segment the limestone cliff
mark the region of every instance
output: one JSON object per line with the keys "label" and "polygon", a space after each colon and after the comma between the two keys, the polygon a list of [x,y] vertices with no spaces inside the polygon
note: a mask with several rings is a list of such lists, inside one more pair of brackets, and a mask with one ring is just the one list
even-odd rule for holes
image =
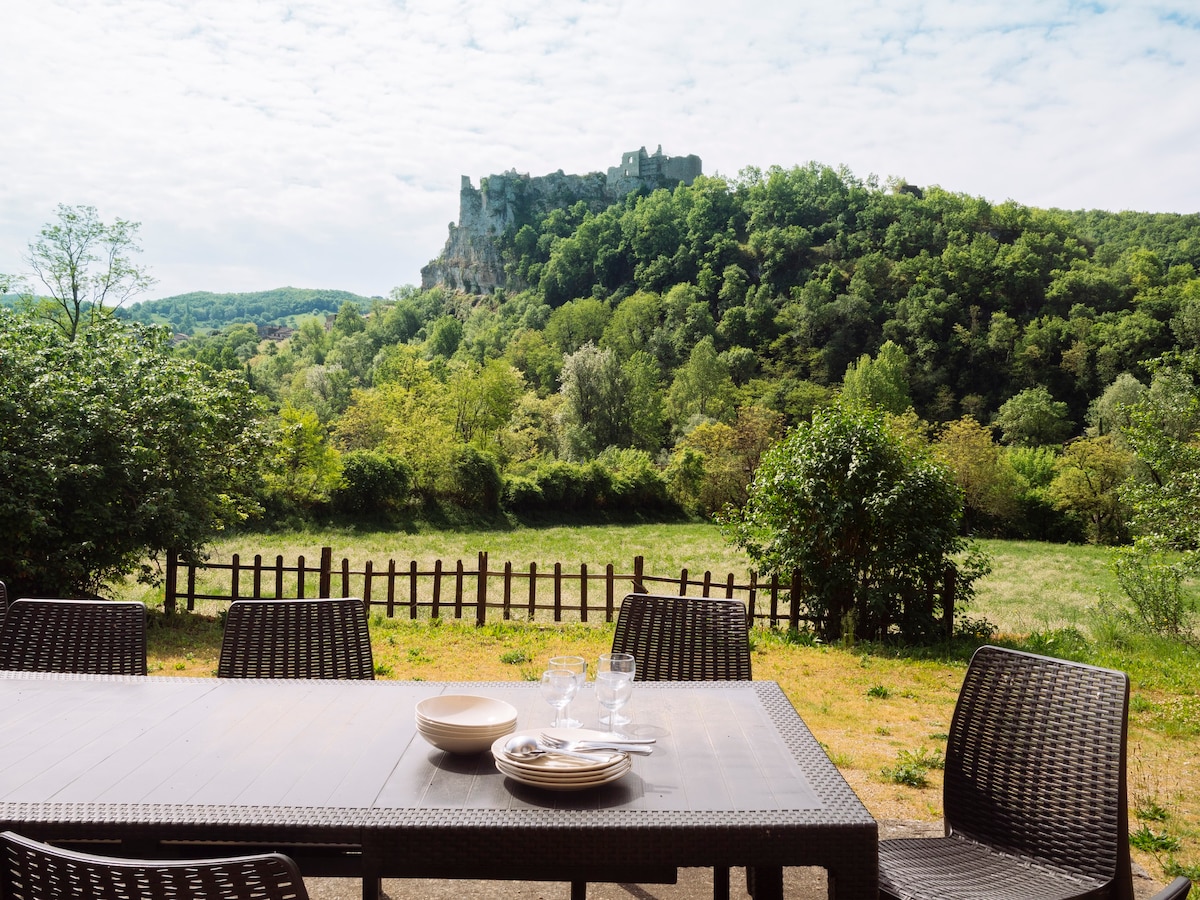
{"label": "limestone cliff", "polygon": [[506,272],[499,239],[527,224],[535,225],[554,209],[570,207],[583,200],[593,212],[600,212],[632,191],[671,187],[681,182],[689,184],[702,171],[699,156],[665,157],[660,146],[655,154],[647,154],[644,148],[624,154],[621,164],[604,173],[596,172],[583,175],[567,175],[561,170],[549,175],[534,177],[513,170],[482,179],[477,190],[468,175],[462,177],[458,223],[449,225],[449,237],[441,255],[421,269],[423,289],[439,286],[472,294],[491,293],[498,289],[521,290],[527,287],[513,274]]}

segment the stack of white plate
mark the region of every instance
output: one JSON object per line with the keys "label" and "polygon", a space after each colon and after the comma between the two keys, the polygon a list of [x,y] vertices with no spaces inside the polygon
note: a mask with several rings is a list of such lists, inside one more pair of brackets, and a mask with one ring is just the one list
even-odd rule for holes
{"label": "stack of white plate", "polygon": [[494,741],[511,733],[516,727],[517,711],[510,703],[491,698],[467,695],[440,695],[420,701],[416,706],[416,724],[419,733],[434,746],[452,753],[479,753],[488,749]]}
{"label": "stack of white plate", "polygon": [[511,755],[504,747],[512,738],[505,736],[496,740],[491,747],[497,769],[506,776],[522,783],[551,790],[568,791],[582,790],[615,781],[625,775],[632,768],[628,753],[616,751],[596,752],[594,761],[550,753],[529,758]]}

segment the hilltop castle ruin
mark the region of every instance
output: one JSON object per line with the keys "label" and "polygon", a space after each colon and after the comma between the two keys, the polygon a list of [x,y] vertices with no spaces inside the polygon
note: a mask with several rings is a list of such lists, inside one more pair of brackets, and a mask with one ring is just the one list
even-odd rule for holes
{"label": "hilltop castle ruin", "polygon": [[699,156],[672,157],[664,155],[660,145],[654,154],[648,154],[645,147],[624,153],[620,165],[608,168],[607,173],[594,172],[584,175],[565,175],[562,170],[537,178],[511,171],[483,178],[477,190],[467,175],[462,176],[458,224],[449,225],[449,236],[441,255],[421,269],[423,289],[439,286],[469,293],[490,293],[500,288],[523,289],[528,285],[514,284],[504,270],[497,241],[506,231],[537,222],[553,209],[570,207],[583,200],[595,212],[599,212],[633,192],[689,184],[703,172]]}

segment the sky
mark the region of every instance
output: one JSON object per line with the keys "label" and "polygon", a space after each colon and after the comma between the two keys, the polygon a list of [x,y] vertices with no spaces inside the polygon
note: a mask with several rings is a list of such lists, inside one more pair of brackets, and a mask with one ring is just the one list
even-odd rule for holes
{"label": "sky", "polygon": [[1029,206],[1200,213],[1200,8],[1191,0],[1128,2],[1056,0],[741,0],[338,0],[6,0],[0,18],[0,273],[28,275],[27,247],[62,205],[95,207],[101,219],[138,221],[142,263],[158,281],[140,300],[196,291],[251,292],[286,286],[345,290],[372,297],[420,280],[420,268],[438,255],[457,216],[461,180],[512,170],[533,175],[603,171],[637,148],[701,157],[705,174],[734,178],[748,166],[844,165],[859,179],[896,177],[998,202],[1010,199]]}

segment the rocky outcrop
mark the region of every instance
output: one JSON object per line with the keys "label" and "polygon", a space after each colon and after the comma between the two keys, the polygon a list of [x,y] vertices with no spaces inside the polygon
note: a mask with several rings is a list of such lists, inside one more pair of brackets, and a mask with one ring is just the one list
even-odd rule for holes
{"label": "rocky outcrop", "polygon": [[506,271],[501,249],[502,237],[516,233],[523,225],[538,223],[555,208],[569,208],[582,201],[594,212],[601,211],[631,192],[688,183],[701,173],[700,157],[665,157],[660,147],[655,154],[647,154],[644,148],[624,154],[622,164],[604,173],[596,172],[583,175],[567,175],[561,170],[548,175],[533,177],[512,170],[483,178],[477,190],[468,175],[462,177],[458,223],[450,225],[447,243],[439,256],[421,269],[423,289],[439,286],[471,294],[490,294],[498,289],[521,290],[527,287],[515,274]]}

